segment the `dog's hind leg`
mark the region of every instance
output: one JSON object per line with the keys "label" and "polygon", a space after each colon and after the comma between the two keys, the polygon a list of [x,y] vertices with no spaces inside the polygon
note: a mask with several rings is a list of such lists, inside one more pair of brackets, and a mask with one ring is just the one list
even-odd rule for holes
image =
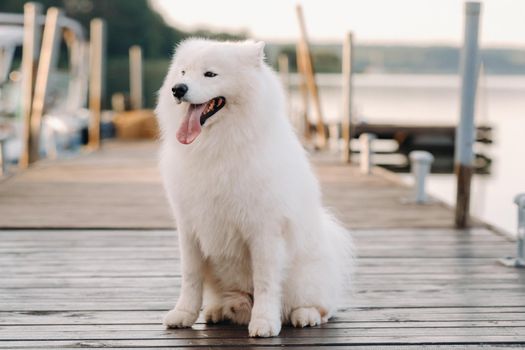
{"label": "dog's hind leg", "polygon": [[222,304],[222,311],[224,318],[229,320],[236,324],[243,325],[248,325],[251,317],[251,313],[253,305],[253,297],[249,294],[244,292],[238,291],[231,291],[223,293]]}
{"label": "dog's hind leg", "polygon": [[206,305],[204,309],[204,318],[207,323],[216,323],[227,320],[240,325],[248,325],[251,315],[251,311],[253,304],[253,299],[250,294],[239,291],[230,291],[219,294],[214,291],[210,291],[206,293]]}
{"label": "dog's hind leg", "polygon": [[227,320],[240,325],[248,325],[251,315],[251,311],[253,304],[253,298],[251,294],[238,290],[224,290],[221,284],[214,275],[208,261],[204,262],[204,308],[203,312],[206,323],[216,323]]}

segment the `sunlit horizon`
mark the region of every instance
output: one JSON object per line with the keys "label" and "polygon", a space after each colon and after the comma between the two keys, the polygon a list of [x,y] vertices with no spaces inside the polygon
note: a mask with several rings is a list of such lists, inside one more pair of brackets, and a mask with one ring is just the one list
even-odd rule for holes
{"label": "sunlit horizon", "polygon": [[[309,37],[315,43],[339,43],[347,31],[352,31],[359,44],[435,46],[459,45],[462,40],[464,8],[464,2],[457,0],[399,0],[395,1],[381,0],[358,1],[354,0],[344,1],[328,0],[324,1],[308,0],[274,0],[258,1],[224,0],[220,2],[207,0],[196,0],[185,2],[179,2],[172,0],[150,0],[152,5],[164,18],[168,24],[184,30],[204,29],[234,33],[247,32],[251,37],[275,43],[292,42],[299,38],[299,33],[295,10],[297,3],[302,4]],[[522,17],[525,12],[525,1],[513,0],[483,0],[482,5],[481,30],[481,45],[487,47],[525,47],[525,22]]]}

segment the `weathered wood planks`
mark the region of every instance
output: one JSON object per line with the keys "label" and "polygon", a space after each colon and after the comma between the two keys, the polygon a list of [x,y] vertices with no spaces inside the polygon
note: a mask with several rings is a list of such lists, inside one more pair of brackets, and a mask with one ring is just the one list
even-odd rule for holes
{"label": "weathered wood planks", "polygon": [[[480,344],[518,347],[525,344],[525,277],[523,271],[505,268],[495,264],[495,258],[507,251],[511,253],[513,244],[482,227],[468,232],[443,229],[352,230],[360,253],[353,294],[346,297],[346,305],[329,324],[311,329],[284,328],[281,338],[249,340],[245,328],[231,325],[207,326],[200,320],[193,330],[164,331],[160,323],[163,312],[171,307],[180,286],[179,262],[175,231],[105,230],[34,230],[0,231],[0,322],[0,348],[107,347],[234,347],[243,346],[356,347],[366,349],[378,346],[413,346],[417,349],[441,344],[450,348]],[[427,246],[429,254],[416,253],[423,246]]]}
{"label": "weathered wood planks", "polygon": [[418,206],[401,204],[401,198],[410,195],[410,190],[379,172],[365,177],[352,167],[337,164],[329,157],[314,155],[315,168],[321,180],[325,201],[351,230],[357,246],[358,263],[352,292],[345,296],[341,310],[329,324],[309,329],[284,328],[280,337],[272,339],[249,339],[246,328],[227,324],[208,326],[200,319],[191,330],[164,330],[160,322],[165,311],[173,305],[180,287],[179,256],[175,229],[162,190],[156,166],[155,145],[151,143],[108,144],[99,152],[67,161],[44,162],[0,184],[0,257],[0,349],[97,348],[238,348],[265,349],[290,345],[297,349],[515,349],[525,347],[525,271],[506,268],[496,264],[496,258],[514,253],[514,244],[482,225],[469,231],[453,229],[453,211],[441,204]]}

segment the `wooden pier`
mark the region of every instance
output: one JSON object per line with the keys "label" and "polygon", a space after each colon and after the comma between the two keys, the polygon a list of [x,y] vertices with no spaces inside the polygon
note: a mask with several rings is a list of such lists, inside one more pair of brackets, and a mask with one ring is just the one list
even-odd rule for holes
{"label": "wooden pier", "polygon": [[300,329],[284,327],[279,338],[249,339],[246,327],[228,325],[205,325],[201,320],[190,330],[165,330],[161,324],[161,317],[175,302],[180,284],[179,262],[176,235],[156,167],[156,144],[146,143],[107,143],[99,151],[68,160],[38,162],[29,169],[0,183],[0,349],[33,348],[242,348],[259,349],[289,345],[297,348],[376,349],[492,349],[523,348],[525,344],[525,271],[497,265],[497,258],[514,254],[515,244],[481,223],[469,230],[454,230],[454,211],[440,203],[424,205],[403,204],[402,199],[410,196],[411,189],[400,184],[391,174],[376,169],[370,176],[361,175],[356,167],[341,164],[334,158],[320,154],[311,155],[322,183],[325,202],[352,231],[358,250],[358,265],[353,293],[347,297],[342,309],[330,323],[319,327]]}

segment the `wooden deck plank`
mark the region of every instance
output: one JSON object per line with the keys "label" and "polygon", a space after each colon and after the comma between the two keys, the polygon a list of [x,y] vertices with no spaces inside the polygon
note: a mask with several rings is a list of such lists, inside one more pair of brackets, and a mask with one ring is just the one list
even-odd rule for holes
{"label": "wooden deck plank", "polygon": [[[290,327],[283,328],[281,338],[289,340],[302,340],[311,341],[333,342],[343,338],[347,343],[356,342],[360,343],[369,342],[380,342],[382,338],[399,340],[413,337],[422,339],[427,338],[421,342],[428,342],[431,336],[435,342],[439,342],[440,338],[447,338],[466,335],[484,337],[488,339],[500,338],[509,341],[519,340],[520,329],[516,327],[447,327],[431,326],[433,327],[415,328],[409,327],[401,328],[371,328],[367,327],[353,328],[312,328],[307,332]],[[22,341],[26,342],[30,339],[34,341],[44,340],[48,341],[109,340],[113,341],[124,340],[146,340],[167,338],[173,340],[192,340],[196,341],[207,340],[211,343],[219,341],[228,341],[234,339],[247,339],[247,329],[239,328],[226,329],[220,325],[203,329],[164,330],[160,328],[145,330],[141,329],[91,330],[83,332],[75,330],[71,331],[55,330],[48,332],[39,331],[18,333],[12,332],[6,335],[0,335],[0,341]],[[351,342],[345,339],[352,337]],[[488,340],[494,342],[498,340]],[[267,342],[259,342],[263,344]]]}
{"label": "wooden deck plank", "polygon": [[[364,345],[366,346],[352,345],[350,348],[347,344],[342,346],[336,345],[330,345],[294,346],[293,349],[296,350],[314,349],[333,350],[345,349],[360,350],[366,349],[367,350],[413,350],[417,349],[430,350],[440,350],[444,349],[459,350],[470,350],[474,349],[491,350],[523,349],[523,345],[502,344],[504,345],[466,345],[462,344],[458,345],[433,345],[435,344],[429,345],[386,345],[383,344],[379,345]],[[254,350],[268,350],[267,346],[246,346],[240,348]],[[191,350],[208,350],[213,349],[213,347],[192,346]],[[99,346],[96,344],[89,344],[89,348],[105,348],[103,344]],[[126,350],[137,349],[136,347],[119,347],[120,350]],[[158,347],[139,347],[142,349],[158,349]],[[240,349],[237,347],[219,347],[223,349]],[[61,347],[62,350],[78,349],[79,348]]]}
{"label": "wooden deck plank", "polygon": [[[295,338],[289,337],[263,338],[257,339],[245,337],[218,339],[204,337],[197,339],[171,339],[167,333],[156,339],[94,340],[90,339],[50,340],[1,341],[0,349],[37,348],[72,347],[80,348],[93,347],[115,348],[128,347],[161,347],[182,348],[199,346],[216,347],[236,347],[249,348],[253,346],[277,347],[288,346],[332,346],[337,345],[341,346],[390,345],[403,345],[407,344],[418,345],[431,345],[462,344],[464,340],[464,334],[437,337],[433,339],[423,336],[399,336],[393,335],[374,338],[361,336],[357,333],[343,337],[313,338]],[[525,345],[521,342],[522,336],[516,335],[478,335],[475,344],[500,345]]]}
{"label": "wooden deck plank", "polygon": [[[353,308],[338,312],[334,319],[322,327],[363,327],[372,324],[381,324],[391,327],[404,327],[411,324],[416,327],[425,323],[444,323],[452,325],[457,323],[476,324],[487,322],[492,326],[496,326],[503,322],[509,322],[519,326],[525,319],[525,306],[497,307],[477,307],[425,307],[417,308],[416,312],[411,308],[395,307]],[[102,327],[112,325],[122,326],[131,325],[141,326],[146,325],[151,325],[158,329],[160,316],[163,309],[150,309],[148,310],[96,310],[52,311],[48,310],[0,311],[0,325],[6,329],[10,326],[19,326],[31,331],[31,326],[68,326],[85,325]],[[201,317],[195,327],[197,329],[204,327],[202,317]],[[233,325],[224,325],[225,328],[238,327]]]}
{"label": "wooden deck plank", "polygon": [[[523,349],[522,345],[505,344],[501,345],[463,345],[465,344],[453,345],[449,344],[445,345],[420,345],[388,345],[382,344],[380,345],[364,345],[366,346],[352,345],[350,348],[347,344],[342,346],[336,345],[331,345],[293,346],[294,350],[328,349],[333,350],[345,349],[360,350],[413,350],[417,349],[430,350],[440,350],[444,349],[457,350],[470,350],[474,349],[491,350]],[[268,346],[250,346],[240,347],[219,347],[223,349],[234,349],[267,350]],[[191,350],[208,350],[213,349],[213,347],[192,346]],[[104,344],[99,345],[95,343],[96,344],[89,344],[89,348],[105,348]],[[136,347],[119,347],[120,350],[136,350]],[[158,349],[158,347],[140,347],[140,349]],[[78,349],[79,348],[61,347],[62,350]]]}

